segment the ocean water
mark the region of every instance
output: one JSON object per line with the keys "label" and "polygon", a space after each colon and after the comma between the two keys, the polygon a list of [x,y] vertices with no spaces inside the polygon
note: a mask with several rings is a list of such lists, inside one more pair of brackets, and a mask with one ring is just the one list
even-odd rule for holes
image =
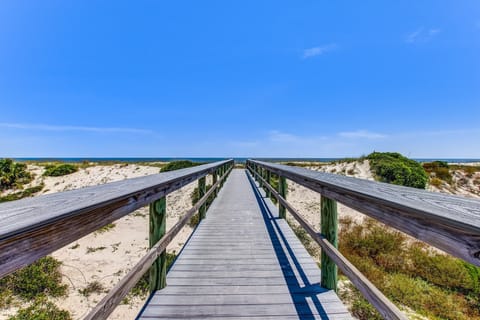
{"label": "ocean water", "polygon": [[[13,159],[20,162],[31,161],[39,161],[44,162],[53,161],[57,161],[73,163],[80,163],[84,161],[99,162],[167,162],[179,160],[189,160],[195,162],[214,162],[228,159],[230,158],[183,158],[179,157],[165,158],[147,158],[149,157],[141,158],[100,158],[90,157],[88,158],[15,158]],[[345,158],[253,158],[258,160],[274,162],[286,162],[290,161],[301,162],[329,162],[343,159]],[[429,162],[437,160],[444,161],[450,163],[463,163],[480,162],[480,159],[466,158],[420,158],[418,159],[413,159],[419,162]],[[233,158],[236,163],[245,163],[248,158]]]}

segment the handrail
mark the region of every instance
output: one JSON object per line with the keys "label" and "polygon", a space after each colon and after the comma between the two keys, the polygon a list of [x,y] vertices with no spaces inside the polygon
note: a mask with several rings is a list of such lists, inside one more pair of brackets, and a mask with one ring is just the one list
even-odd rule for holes
{"label": "handrail", "polygon": [[[280,216],[285,219],[284,209],[288,210],[301,226],[322,248],[322,268],[324,263],[327,269],[322,271],[322,286],[325,272],[336,274],[336,269],[328,269],[331,260],[346,275],[363,295],[379,312],[386,319],[406,319],[405,315],[392,303],[356,268],[341,254],[335,246],[326,239],[325,235],[318,232],[286,201],[285,182],[286,178],[321,194],[323,199],[330,203],[337,201],[421,240],[475,265],[480,266],[480,201],[405,187],[325,173],[300,168],[253,160],[247,160],[247,168],[259,182],[260,187],[266,187],[269,194],[278,199]],[[275,190],[270,184],[271,172],[279,176],[279,191]],[[336,223],[333,230],[321,230],[336,236]],[[322,207],[322,221],[324,212]],[[333,286],[336,288],[336,279]],[[336,220],[336,208],[334,217]]]}
{"label": "handrail", "polygon": [[253,160],[248,160],[246,164],[254,164],[259,166],[330,198],[380,221],[446,252],[480,267],[480,201],[478,200],[412,188],[315,171],[301,168]]}
{"label": "handrail", "polygon": [[182,229],[199,209],[205,204],[208,199],[217,189],[228,175],[232,168],[231,166],[226,173],[215,182],[206,194],[173,226],[148,252],[120,281],[91,311],[83,320],[91,320],[106,319],[116,307],[136,284],[153,263],[161,254],[166,249],[168,245]]}
{"label": "handrail", "polygon": [[282,206],[287,209],[303,228],[321,248],[331,260],[332,259],[342,272],[351,280],[354,285],[379,312],[385,319],[392,319],[407,320],[407,317],[381,292],[351,263],[341,254],[339,250],[328,241],[325,237],[315,230],[313,226],[308,223],[286,199],[281,196],[271,185],[256,172],[252,171],[256,178],[260,180],[262,186],[266,187],[269,191],[271,195],[275,197]]}
{"label": "handrail", "polygon": [[225,166],[233,166],[233,160],[226,160],[194,167],[178,170],[91,187],[19,200],[0,204],[0,278],[22,267],[32,263],[38,259],[138,209],[155,201],[176,190]]}

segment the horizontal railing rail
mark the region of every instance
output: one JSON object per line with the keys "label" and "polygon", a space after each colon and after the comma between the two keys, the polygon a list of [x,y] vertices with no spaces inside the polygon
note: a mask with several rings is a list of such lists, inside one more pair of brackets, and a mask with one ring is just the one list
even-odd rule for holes
{"label": "horizontal railing rail", "polygon": [[92,232],[134,211],[155,201],[176,190],[213,172],[224,165],[233,165],[233,159],[174,171],[173,171],[69,191],[24,199],[0,204],[0,277],[4,276]]}
{"label": "horizontal railing rail", "polygon": [[468,198],[378,182],[332,174],[313,171],[308,169],[258,161],[249,160],[249,162],[319,193],[380,221],[396,229],[406,233],[435,247],[475,265],[480,266],[480,200]]}
{"label": "horizontal railing rail", "polygon": [[[320,172],[289,166],[252,160],[247,160],[247,168],[259,183],[260,187],[265,187],[267,196],[272,195],[279,203],[279,213],[281,218],[285,218],[285,210],[291,213],[301,226],[322,248],[322,286],[336,290],[336,269],[331,266],[336,265],[352,282],[363,295],[379,312],[386,319],[407,319],[405,315],[390,301],[352,264],[336,249],[337,233],[337,217],[335,200],[359,211],[384,223],[476,265],[480,265],[480,201],[376,182]],[[315,230],[286,199],[286,178],[321,194],[322,198],[321,218],[322,226],[321,233]],[[278,176],[278,192],[270,185],[272,172]]]}

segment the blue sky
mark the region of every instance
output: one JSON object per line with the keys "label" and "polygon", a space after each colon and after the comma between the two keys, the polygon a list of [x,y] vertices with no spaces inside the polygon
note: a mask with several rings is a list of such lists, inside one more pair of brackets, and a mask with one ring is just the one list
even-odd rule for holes
{"label": "blue sky", "polygon": [[68,1],[10,1],[0,3],[0,156],[21,157],[230,157],[334,157],[357,156],[374,151],[398,151],[413,157],[480,157],[480,1],[441,1]]}

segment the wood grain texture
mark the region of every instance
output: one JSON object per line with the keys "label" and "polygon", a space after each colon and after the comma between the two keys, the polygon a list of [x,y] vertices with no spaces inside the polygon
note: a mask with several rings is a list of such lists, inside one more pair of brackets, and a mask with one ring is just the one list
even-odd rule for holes
{"label": "wood grain texture", "polygon": [[[338,248],[338,218],[336,201],[335,201],[323,196],[321,198],[321,233],[325,238],[325,239],[331,243],[333,247]],[[321,255],[321,268],[322,272],[321,285],[326,288],[337,291],[337,286],[338,276],[337,267],[333,260],[326,254],[325,250],[322,250]]]}
{"label": "wood grain texture", "polygon": [[226,179],[227,175],[226,173],[214,186],[189,210],[148,252],[127,274],[95,307],[83,320],[98,320],[107,319],[108,317],[115,308],[135,285],[143,275],[166,249],[168,245],[175,237],[191,218],[207,200],[217,187],[219,187],[221,182]]}
{"label": "wood grain texture", "polygon": [[234,160],[227,160],[210,164],[153,175],[70,191],[19,200],[0,204],[0,278],[23,266],[27,265],[44,256],[146,205],[212,172],[225,164],[232,165]]}
{"label": "wood grain texture", "polygon": [[268,198],[264,198],[266,192],[250,183],[244,170],[232,170],[223,190],[209,208],[207,217],[197,228],[174,263],[167,276],[168,286],[156,292],[138,319],[274,319],[351,319],[351,316],[334,291],[322,288],[319,284],[320,270],[283,219],[278,219],[278,211]]}
{"label": "wood grain texture", "polygon": [[254,164],[264,167],[273,172],[352,208],[442,250],[473,264],[480,266],[480,201],[478,200],[389,184],[332,174],[313,171],[308,169],[252,160],[248,160],[248,164]]}
{"label": "wood grain texture", "polygon": [[377,310],[385,319],[400,319],[404,320],[409,319],[391,302],[352,264],[339,252],[337,248],[328,241],[319,233],[299,214],[295,208],[282,197],[270,185],[272,195],[277,198],[298,222],[309,235],[319,244],[322,249],[322,254],[325,253],[352,282],[354,285],[362,294]]}

